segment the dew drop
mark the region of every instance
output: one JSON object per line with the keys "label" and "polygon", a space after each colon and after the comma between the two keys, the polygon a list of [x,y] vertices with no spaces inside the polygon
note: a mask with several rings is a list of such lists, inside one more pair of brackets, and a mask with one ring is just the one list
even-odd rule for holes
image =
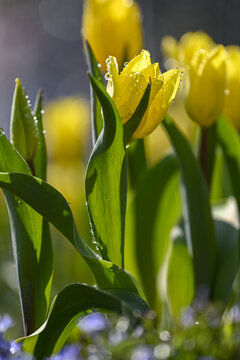
{"label": "dew drop", "polygon": [[42,115],[45,114],[45,110],[43,108],[40,112]]}
{"label": "dew drop", "polygon": [[108,71],[105,75],[105,79],[108,80],[112,79],[111,78],[111,76],[109,72]]}
{"label": "dew drop", "polygon": [[28,101],[29,97],[27,94],[25,97]]}
{"label": "dew drop", "polygon": [[48,132],[44,129],[43,131],[42,131],[43,136],[44,135]]}
{"label": "dew drop", "polygon": [[21,204],[22,202],[19,198],[17,201],[18,204]]}
{"label": "dew drop", "polygon": [[128,62],[124,62],[123,66],[124,65],[125,68],[128,64]]}
{"label": "dew drop", "polygon": [[99,63],[97,64],[98,68],[101,68],[101,64]]}
{"label": "dew drop", "polygon": [[4,129],[2,128],[0,128],[0,135],[4,135],[5,133]]}
{"label": "dew drop", "polygon": [[224,93],[227,97],[230,93],[230,90],[229,89],[225,89],[224,92]]}

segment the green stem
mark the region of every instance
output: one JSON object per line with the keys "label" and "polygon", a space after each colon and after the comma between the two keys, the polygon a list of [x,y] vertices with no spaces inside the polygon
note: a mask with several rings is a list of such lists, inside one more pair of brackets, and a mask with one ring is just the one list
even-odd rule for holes
{"label": "green stem", "polygon": [[202,127],[202,133],[200,147],[199,159],[202,170],[204,176],[209,189],[210,189],[211,185],[212,178],[214,166],[215,157],[216,137],[216,128],[215,123],[211,126],[206,128]]}

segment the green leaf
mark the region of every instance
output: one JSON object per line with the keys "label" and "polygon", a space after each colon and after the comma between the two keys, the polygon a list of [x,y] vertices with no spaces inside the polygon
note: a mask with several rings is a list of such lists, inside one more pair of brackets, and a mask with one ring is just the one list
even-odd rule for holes
{"label": "green leaf", "polygon": [[[53,263],[51,243],[49,229],[47,224],[40,215],[29,206],[17,197],[5,190],[4,195],[7,203],[10,220],[13,246],[14,258],[16,264],[19,286],[20,298],[22,310],[25,335],[35,330],[42,324],[46,317],[49,305]],[[12,146],[2,132],[0,135],[0,171],[18,171],[22,173],[30,174],[31,172],[27,164],[19,154]]]}
{"label": "green leaf", "polygon": [[134,201],[135,215],[135,242],[137,263],[142,285],[151,308],[156,309],[157,285],[157,275],[160,267],[164,267],[170,239],[170,232],[180,215],[180,199],[178,189],[178,168],[176,158],[170,155],[159,162],[153,169],[149,171],[139,187]]}
{"label": "green leaf", "polygon": [[127,149],[127,153],[128,173],[130,185],[133,190],[136,190],[143,179],[147,171],[147,161],[146,157],[144,139],[138,139],[132,143]]}
{"label": "green leaf", "polygon": [[[103,125],[103,121],[101,111],[101,105],[95,93],[91,87],[90,91],[91,107],[91,112],[92,134],[92,140],[93,146],[95,145],[96,141],[102,130]],[[98,65],[99,65],[90,46],[90,45],[86,40],[86,43],[85,41],[88,58],[88,64],[91,75],[93,77],[103,83],[100,70]]]}
{"label": "green leaf", "polygon": [[236,198],[239,210],[240,212],[240,143],[239,136],[237,132],[232,125],[228,122],[222,117],[217,120],[217,136],[218,142],[222,148],[225,157],[231,180],[234,195]]}
{"label": "green leaf", "polygon": [[213,221],[212,219],[209,201],[208,190],[202,173],[199,164],[192,151],[189,143],[176,126],[170,117],[167,115],[163,122],[175,150],[179,164],[183,182],[182,190],[183,200],[184,223],[189,251],[193,258],[195,282],[196,289],[200,286],[204,285],[209,287],[210,295],[213,289],[215,271],[216,269],[216,241]]}
{"label": "green leaf", "polygon": [[183,308],[190,306],[194,296],[194,279],[193,264],[191,256],[189,254],[185,239],[183,234],[178,234],[178,236],[174,239],[169,264],[167,279],[168,294],[172,312],[175,319],[178,319],[180,315]]}
{"label": "green leaf", "polygon": [[138,296],[131,294],[129,299],[129,294],[125,290],[121,291],[121,296],[125,299],[120,300],[120,296],[115,296],[112,292],[111,294],[83,284],[71,284],[62,290],[55,298],[52,304],[47,321],[45,323],[36,333],[29,337],[24,339],[24,350],[34,355],[36,360],[44,358],[60,350],[64,344],[71,331],[77,324],[79,317],[83,316],[92,309],[100,311],[113,312],[120,314],[128,314],[132,315],[133,310],[139,310],[140,313],[144,314],[149,310]]}
{"label": "green leaf", "polygon": [[145,91],[135,111],[129,120],[125,123],[123,127],[124,133],[124,142],[126,145],[130,142],[132,138],[134,133],[137,129],[140,124],[143,117],[146,111],[148,106],[151,89],[151,81],[150,81],[147,86]]}
{"label": "green leaf", "polygon": [[112,100],[107,93],[103,85],[98,81],[90,76],[91,83],[101,103],[104,117],[104,127],[95,145],[89,160],[86,176],[86,196],[89,214],[90,219],[95,240],[98,243],[103,259],[111,261],[119,266],[123,266],[125,214],[126,208],[126,154],[123,139],[123,129],[120,117]]}
{"label": "green leaf", "polygon": [[33,113],[29,104],[29,100],[23,87],[19,79],[16,79],[16,83],[13,100],[12,107],[11,115],[10,134],[11,141],[13,145],[20,153],[26,161],[30,162],[32,161],[38,146],[38,134],[37,127]]}
{"label": "green leaf", "polygon": [[35,210],[41,214],[45,219],[51,223],[66,237],[85,259],[92,271],[94,275],[98,285],[102,289],[109,289],[114,288],[125,289],[137,293],[140,291],[138,285],[133,277],[125,271],[112,263],[102,259],[88,247],[84,240],[82,240],[77,230],[70,207],[64,197],[54,188],[42,180],[26,174],[18,173],[0,173],[0,187],[12,192],[14,194],[27,203]]}
{"label": "green leaf", "polygon": [[233,285],[234,281],[236,277],[239,265],[239,231],[234,226],[229,223],[219,220],[215,222],[217,245],[217,261],[216,276],[214,291],[213,296],[213,300],[217,301],[221,301],[226,306],[228,302],[232,293]]}
{"label": "green leaf", "polygon": [[40,90],[37,96],[35,105],[34,112],[36,118],[39,137],[38,135],[38,145],[33,161],[34,174],[33,175],[38,177],[44,180],[46,180],[47,165],[47,152],[45,139],[42,121],[43,106],[42,108],[43,94],[41,90]]}

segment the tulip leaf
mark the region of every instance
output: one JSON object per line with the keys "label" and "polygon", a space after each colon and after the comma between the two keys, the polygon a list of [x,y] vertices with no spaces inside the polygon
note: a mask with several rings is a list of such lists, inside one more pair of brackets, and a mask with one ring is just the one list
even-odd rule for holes
{"label": "tulip leaf", "polygon": [[184,234],[180,233],[174,238],[171,252],[167,277],[167,287],[169,300],[171,307],[172,313],[175,319],[178,319],[180,315],[183,308],[190,306],[194,296],[194,281],[193,264],[191,256],[189,254],[185,239]]}
{"label": "tulip leaf", "polygon": [[137,188],[141,182],[147,170],[147,162],[145,148],[144,139],[136,139],[127,149],[127,153],[128,173],[130,185],[133,190],[137,189]]}
{"label": "tulip leaf", "polygon": [[[97,140],[97,139],[101,132],[103,126],[103,122],[101,110],[101,105],[99,101],[97,96],[91,86],[90,92],[91,108],[91,112],[92,134],[92,140],[93,146],[94,146]],[[96,59],[89,43],[85,41],[88,58],[88,64],[91,75],[93,77],[103,83],[101,73],[99,68],[99,64]]]}
{"label": "tulip leaf", "polygon": [[91,84],[98,97],[103,109],[104,122],[104,126],[91,154],[86,173],[86,197],[90,220],[95,239],[100,249],[103,259],[111,261],[119,266],[123,266],[124,236],[126,201],[126,154],[123,139],[123,129],[120,117],[112,100],[100,82],[90,77]]}
{"label": "tulip leaf", "polygon": [[239,136],[237,132],[232,125],[228,122],[222,117],[217,120],[217,138],[218,142],[223,150],[224,155],[229,172],[232,185],[232,189],[238,205],[239,210],[240,212],[240,152],[240,143]]}
{"label": "tulip leaf", "polygon": [[159,269],[164,266],[168,249],[170,238],[170,232],[173,226],[179,218],[181,209],[180,202],[180,197],[178,191],[178,166],[175,156],[170,155],[162,160],[152,169],[147,173],[137,191],[134,202],[135,214],[135,240],[136,258],[142,285],[151,308],[156,309],[157,286],[156,281]]}
{"label": "tulip leaf", "polygon": [[0,173],[0,186],[17,196],[28,204],[51,223],[67,238],[83,257],[91,269],[98,285],[102,289],[112,289],[110,288],[125,289],[137,293],[141,291],[135,279],[128,273],[114,264],[102,259],[94,252],[91,249],[80,236],[76,227],[69,204],[62,195],[53,187],[42,180],[26,174],[18,173]]}
{"label": "tulip leaf", "polygon": [[129,120],[125,123],[123,127],[124,131],[124,142],[126,145],[130,142],[132,138],[134,133],[137,129],[140,124],[143,117],[146,111],[148,106],[151,89],[151,81],[147,86],[145,91],[135,111]]}
{"label": "tulip leaf", "polygon": [[215,223],[217,243],[217,260],[216,277],[214,290],[213,295],[213,300],[217,301],[221,301],[226,306],[228,302],[232,293],[233,283],[236,277],[239,265],[239,231],[234,226],[229,223],[223,221],[217,220]]}
{"label": "tulip leaf", "polygon": [[197,290],[202,285],[207,286],[211,296],[212,292],[216,267],[216,241],[213,221],[210,208],[208,191],[207,186],[198,162],[193,153],[188,141],[178,129],[171,118],[167,115],[163,122],[175,150],[178,161],[183,183],[182,191],[184,223],[188,248],[193,257],[195,284]]}
{"label": "tulip leaf", "polygon": [[94,309],[94,311],[113,312],[120,314],[128,314],[131,316],[134,310],[139,310],[140,313],[144,314],[149,310],[139,297],[137,295],[131,296],[129,301],[127,291],[121,290],[122,295],[125,299],[121,301],[120,296],[115,296],[114,294],[102,291],[84,284],[71,284],[63,289],[55,298],[52,304],[47,320],[41,328],[34,334],[28,338],[22,339],[24,344],[23,347],[26,352],[33,354],[35,359],[39,360],[51,355],[53,353],[57,352],[61,349],[68,337],[71,331],[77,324],[79,317],[83,316],[88,312]]}
{"label": "tulip leaf", "polygon": [[[4,190],[4,196],[7,204],[10,219],[14,258],[16,266],[19,286],[20,298],[23,316],[23,321],[25,334],[29,334],[35,330],[42,324],[46,317],[50,299],[50,294],[53,266],[52,251],[50,235],[48,225],[42,217],[16,195]],[[27,164],[2,133],[0,135],[0,171],[18,171],[30,177],[30,170]]]}
{"label": "tulip leaf", "polygon": [[44,180],[46,180],[47,163],[47,153],[46,144],[43,127],[42,120],[42,115],[43,111],[42,104],[42,100],[43,95],[41,90],[40,90],[37,96],[35,104],[34,113],[34,114],[36,118],[39,137],[38,135],[38,145],[33,161],[34,175]]}

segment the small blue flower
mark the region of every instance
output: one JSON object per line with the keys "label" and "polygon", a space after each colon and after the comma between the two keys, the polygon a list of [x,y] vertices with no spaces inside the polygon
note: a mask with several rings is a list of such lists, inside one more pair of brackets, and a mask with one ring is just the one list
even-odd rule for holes
{"label": "small blue flower", "polygon": [[3,314],[5,315],[0,315],[0,333],[3,333],[7,331],[8,329],[9,328],[13,326],[14,324],[13,320],[12,319],[8,314]]}
{"label": "small blue flower", "polygon": [[100,331],[103,331],[108,329],[109,328],[109,324],[106,318],[107,317],[100,313],[95,312],[97,313],[92,313],[86,316],[79,321],[78,326],[81,330],[89,334],[93,335]]}
{"label": "small blue flower", "polygon": [[153,360],[153,348],[150,346],[144,345],[136,348],[133,352],[131,358],[131,360]]}
{"label": "small blue flower", "polygon": [[80,349],[78,345],[72,344],[73,345],[68,345],[63,348],[58,354],[54,355],[49,359],[54,360],[80,360]]}

